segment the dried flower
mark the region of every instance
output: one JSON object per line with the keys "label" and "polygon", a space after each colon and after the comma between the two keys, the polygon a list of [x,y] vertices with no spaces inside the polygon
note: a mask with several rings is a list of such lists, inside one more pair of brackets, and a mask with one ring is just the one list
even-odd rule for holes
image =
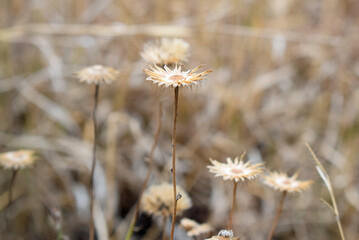
{"label": "dried flower", "polygon": [[109,67],[105,67],[101,65],[93,65],[95,66],[88,67],[81,70],[75,73],[75,75],[79,80],[81,82],[85,82],[88,84],[101,84],[103,83],[110,84],[114,81],[118,79],[119,73],[119,71]]}
{"label": "dried flower", "polygon": [[231,158],[227,158],[227,163],[222,163],[215,160],[211,159],[210,160],[213,165],[207,166],[208,167],[210,172],[215,173],[215,177],[223,177],[223,180],[233,180],[236,182],[254,179],[259,174],[263,172],[263,163],[253,164],[249,162],[244,163],[243,161],[244,153],[239,161],[239,159],[237,156],[232,162]]}
{"label": "dried flower", "polygon": [[302,181],[296,180],[298,176],[298,174],[297,173],[290,177],[285,173],[281,172],[270,172],[268,176],[263,176],[264,181],[263,182],[270,187],[283,192],[285,191],[291,193],[297,192],[301,192],[304,190],[308,189],[312,183],[312,181]]}
{"label": "dried flower", "polygon": [[240,238],[238,237],[233,237],[233,231],[231,230],[221,230],[218,234],[217,236],[213,236],[210,238],[205,240],[240,240]]}
{"label": "dried flower", "polygon": [[180,64],[187,61],[189,56],[189,44],[185,41],[181,39],[175,38],[173,39],[163,38],[158,41],[147,43],[144,45],[144,49],[141,53],[142,58],[149,64],[156,64],[162,66],[167,65],[171,65]]}
{"label": "dried flower", "polygon": [[[141,206],[143,211],[147,213],[156,215],[167,216],[171,215],[173,210],[173,193],[172,184],[166,183],[161,184],[152,186],[144,193]],[[181,194],[181,198],[177,202],[177,213],[179,214],[192,206],[192,201],[188,195],[181,187],[177,186],[177,191]]]}
{"label": "dried flower", "polygon": [[6,169],[18,170],[21,169],[31,166],[36,160],[35,151],[31,150],[18,150],[20,151],[15,151],[3,153],[0,154],[0,165]]}
{"label": "dried flower", "polygon": [[152,81],[160,86],[164,85],[166,87],[174,87],[189,86],[194,84],[198,84],[199,81],[204,80],[204,76],[213,71],[211,70],[207,70],[203,72],[199,73],[193,73],[198,70],[202,66],[199,66],[191,70],[186,71],[182,71],[180,66],[175,66],[173,70],[169,69],[166,65],[163,69],[155,65],[155,68],[151,67],[151,70],[145,69],[144,71],[149,77],[146,78],[146,80]]}
{"label": "dried flower", "polygon": [[238,237],[230,237],[216,236],[212,236],[212,237],[205,240],[240,240],[240,238]]}
{"label": "dried flower", "polygon": [[187,218],[183,218],[180,223],[183,228],[187,231],[187,235],[190,237],[195,237],[210,233],[211,232],[213,231],[213,227],[208,224],[209,223],[200,224],[193,220]]}

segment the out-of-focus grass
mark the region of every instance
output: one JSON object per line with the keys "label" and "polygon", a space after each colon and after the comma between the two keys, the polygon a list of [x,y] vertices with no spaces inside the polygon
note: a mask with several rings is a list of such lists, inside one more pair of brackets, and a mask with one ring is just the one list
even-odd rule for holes
{"label": "out-of-focus grass", "polygon": [[[56,232],[50,223],[46,208],[56,207],[62,211],[63,233],[74,239],[86,239],[88,219],[87,195],[88,169],[90,162],[92,88],[77,83],[70,74],[86,65],[98,63],[115,67],[121,71],[121,79],[114,86],[101,88],[99,109],[100,146],[98,158],[101,164],[96,175],[96,184],[100,219],[110,219],[109,229],[101,229],[100,240],[108,235],[120,240],[126,231],[146,170],[144,161],[152,144],[155,126],[156,102],[161,98],[164,104],[163,128],[154,160],[156,167],[151,183],[170,179],[171,100],[169,92],[156,90],[146,81],[142,70],[145,66],[138,55],[145,41],[159,37],[182,37],[191,44],[192,54],[188,67],[204,64],[215,71],[207,82],[181,96],[179,110],[181,114],[178,125],[178,178],[180,183],[191,195],[195,206],[184,215],[200,221],[209,221],[219,230],[227,219],[230,191],[217,180],[213,180],[205,168],[210,157],[217,159],[238,155],[247,149],[249,158],[265,162],[269,169],[279,169],[295,172],[298,168],[302,177],[314,179],[316,183],[310,191],[287,201],[278,229],[277,239],[339,239],[334,216],[320,201],[320,197],[330,199],[303,144],[307,141],[321,157],[332,182],[347,239],[357,239],[359,232],[358,148],[359,140],[357,133],[359,97],[358,93],[359,55],[357,44],[359,3],[355,1],[211,1],[84,1],[28,1],[13,0],[0,2],[0,145],[2,151],[20,148],[34,148],[42,154],[43,160],[34,168],[20,174],[15,191],[16,202],[7,209],[8,223],[5,230],[1,225],[4,239],[55,239]],[[258,182],[240,187],[241,202],[236,217],[236,232],[248,239],[263,239],[269,229],[275,206],[275,195]],[[142,214],[135,238],[154,239],[159,236],[156,222]],[[0,177],[0,191],[5,194],[10,175],[2,170]],[[114,177],[106,176],[112,166],[105,166],[106,151],[116,164]],[[115,147],[106,141],[108,133],[115,131]]]}

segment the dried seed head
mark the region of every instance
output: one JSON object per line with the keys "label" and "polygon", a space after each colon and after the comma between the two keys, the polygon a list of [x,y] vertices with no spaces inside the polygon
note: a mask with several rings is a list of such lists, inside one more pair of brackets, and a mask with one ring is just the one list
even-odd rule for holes
{"label": "dried seed head", "polygon": [[146,69],[144,71],[148,76],[146,80],[152,81],[160,86],[171,87],[179,87],[184,86],[197,85],[199,81],[204,80],[205,76],[213,70],[209,70],[199,73],[194,73],[202,66],[199,66],[191,70],[186,71],[182,71],[180,66],[175,66],[172,70],[165,65],[163,69],[155,65],[154,67],[150,67],[152,70]]}
{"label": "dried seed head", "polygon": [[105,67],[101,65],[93,65],[95,66],[88,67],[81,70],[75,73],[75,75],[78,79],[80,82],[84,82],[88,84],[101,84],[103,83],[110,84],[114,81],[118,79],[119,75],[119,71],[109,67]]}
{"label": "dried seed head", "polygon": [[200,224],[193,220],[187,218],[183,218],[180,223],[183,228],[187,231],[187,235],[190,237],[196,237],[207,234],[213,231],[213,227],[206,223],[202,224]]}
{"label": "dried seed head", "polygon": [[[141,206],[142,210],[147,213],[156,215],[167,216],[171,215],[173,211],[173,191],[172,184],[166,183],[161,183],[163,184],[155,185],[151,186],[144,194],[142,199]],[[181,198],[177,200],[177,213],[180,214],[184,211],[192,206],[192,203],[190,198],[188,195],[181,187],[177,186],[177,191],[181,194]]]}
{"label": "dried seed head", "polygon": [[231,230],[221,230],[218,234],[217,236],[214,236],[208,239],[205,240],[240,240],[240,238],[238,237],[233,237],[233,231]]}
{"label": "dried seed head", "polygon": [[181,64],[187,61],[189,56],[189,44],[185,41],[181,39],[175,38],[173,39],[163,38],[154,42],[145,43],[144,50],[140,53],[145,62],[152,64],[156,64],[160,66]]}
{"label": "dried seed head", "polygon": [[197,226],[198,226],[198,223],[195,221],[188,218],[183,218],[180,223],[183,228],[188,231],[192,229]]}
{"label": "dried seed head", "polygon": [[298,175],[297,173],[290,177],[285,173],[281,172],[270,172],[267,176],[263,176],[263,183],[270,187],[283,192],[286,191],[290,193],[299,192],[301,192],[309,188],[312,183],[312,181],[301,181],[297,180]]}
{"label": "dried seed head", "polygon": [[228,180],[238,182],[240,181],[251,180],[258,176],[259,174],[263,172],[263,163],[253,164],[249,162],[244,163],[243,160],[244,153],[239,161],[238,157],[235,158],[233,162],[231,158],[227,158],[227,163],[222,163],[215,160],[210,159],[212,165],[208,166],[210,172],[215,173],[215,177],[222,177],[224,181],[225,180]]}
{"label": "dried seed head", "polygon": [[35,162],[37,158],[36,159],[35,151],[31,150],[18,150],[20,151],[15,151],[3,153],[0,154],[0,164],[3,168],[8,169],[17,170],[29,167]]}
{"label": "dried seed head", "polygon": [[233,237],[233,231],[231,230],[220,230],[220,233],[219,231],[218,236],[228,237],[232,238],[230,237]]}

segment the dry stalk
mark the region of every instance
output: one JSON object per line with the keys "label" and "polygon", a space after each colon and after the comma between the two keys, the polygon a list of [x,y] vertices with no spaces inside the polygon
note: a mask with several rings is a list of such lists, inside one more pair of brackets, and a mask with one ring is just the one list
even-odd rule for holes
{"label": "dry stalk", "polygon": [[17,176],[18,170],[13,170],[12,172],[12,176],[9,187],[9,196],[8,205],[11,205],[12,201],[12,197],[13,187]]}
{"label": "dry stalk", "polygon": [[271,240],[273,236],[277,226],[280,216],[280,215],[282,211],[284,200],[287,194],[287,191],[283,191],[281,197],[276,214],[275,218],[273,222],[272,227],[271,229],[268,237],[267,240]]}
{"label": "dry stalk", "polygon": [[100,84],[96,84],[95,88],[94,101],[93,115],[94,131],[94,132],[93,153],[90,180],[90,227],[89,238],[90,240],[94,240],[95,231],[94,230],[94,218],[93,214],[94,196],[94,175],[96,163],[96,154],[97,134],[97,126],[96,113],[98,101],[99,85]]}
{"label": "dry stalk", "polygon": [[235,181],[233,181],[233,190],[232,201],[232,205],[231,209],[228,223],[228,228],[226,229],[230,230],[233,230],[233,215],[235,210],[236,196],[237,182]]}
{"label": "dry stalk", "polygon": [[162,228],[162,240],[166,240],[166,233],[165,229],[167,220],[167,216],[165,215],[163,215]]}
{"label": "dry stalk", "polygon": [[329,203],[325,203],[330,206],[329,209],[331,209],[335,215],[336,217],[336,221],[339,229],[340,235],[342,240],[345,240],[344,232],[342,226],[340,219],[340,216],[335,197],[334,192],[329,176],[323,166],[314,152],[307,142],[306,146],[316,163],[317,164],[316,169],[324,182],[329,192],[332,202],[332,207]]}
{"label": "dry stalk", "polygon": [[174,90],[174,107],[173,118],[172,139],[172,166],[173,186],[173,211],[172,218],[171,233],[170,240],[173,240],[174,235],[175,225],[177,206],[177,201],[176,180],[176,167],[175,163],[176,157],[175,153],[176,147],[176,127],[178,115],[178,103],[179,87],[175,87]]}
{"label": "dry stalk", "polygon": [[106,145],[106,180],[108,187],[108,191],[106,197],[106,204],[105,208],[106,212],[105,212],[108,228],[109,230],[113,228],[114,222],[116,200],[115,201],[116,189],[116,170],[117,136],[119,125],[120,118],[118,113],[111,113],[109,117],[107,122]]}

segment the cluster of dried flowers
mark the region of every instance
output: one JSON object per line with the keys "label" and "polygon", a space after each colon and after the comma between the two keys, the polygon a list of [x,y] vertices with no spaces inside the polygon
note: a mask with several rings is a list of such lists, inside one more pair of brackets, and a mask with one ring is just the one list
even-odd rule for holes
{"label": "cluster of dried flowers", "polygon": [[[139,209],[139,203],[143,212],[157,216],[162,216],[164,225],[167,218],[172,215],[172,219],[171,240],[173,237],[176,217],[176,213],[180,213],[191,206],[191,200],[185,191],[176,184],[175,152],[176,138],[176,129],[179,88],[182,87],[196,85],[200,81],[204,80],[206,75],[212,71],[210,69],[200,73],[195,73],[201,66],[189,70],[183,71],[181,65],[187,61],[189,56],[189,45],[186,41],[179,39],[170,39],[164,38],[158,41],[145,44],[144,49],[141,55],[146,62],[151,66],[143,71],[148,75],[147,80],[151,81],[159,86],[171,87],[174,88],[175,97],[174,98],[174,119],[172,139],[173,152],[172,167],[173,184],[163,183],[151,186],[144,194],[140,193],[140,198],[136,209]],[[93,180],[96,163],[97,128],[96,123],[96,111],[98,99],[99,85],[103,83],[111,83],[118,78],[119,72],[115,69],[98,65],[96,65],[79,71],[75,75],[79,81],[95,85],[93,117],[94,125],[94,135],[93,154],[90,183],[90,211],[91,215],[90,234],[90,239],[94,240],[94,235],[93,204],[94,200],[93,191]],[[137,210],[125,239],[130,239],[137,216]],[[147,183],[150,172],[150,167],[147,176],[142,189],[146,188]],[[150,161],[153,156],[149,156]]]}
{"label": "cluster of dried flowers", "polygon": [[[233,189],[233,196],[232,207],[229,218],[228,229],[232,231],[228,236],[220,235],[212,237],[211,239],[240,239],[233,236],[233,230],[232,220],[235,204],[237,183],[252,180],[259,176],[259,175],[265,171],[263,163],[259,163],[243,162],[244,155],[243,153],[240,159],[238,157],[233,160],[227,157],[227,163],[223,163],[210,159],[212,165],[208,166],[210,172],[214,173],[216,177],[221,177],[225,180],[233,181],[234,186]],[[290,177],[286,173],[268,172],[267,174],[262,176],[264,184],[274,189],[282,192],[282,197],[280,201],[276,216],[271,229],[268,239],[272,239],[282,208],[284,199],[287,193],[301,192],[309,188],[313,181],[301,181],[297,180],[298,175],[297,173]]]}
{"label": "cluster of dried flowers", "polygon": [[[163,218],[163,239],[167,238],[164,231],[166,222],[168,217],[172,216],[172,223],[170,240],[173,240],[176,216],[192,206],[191,200],[185,190],[176,184],[176,126],[178,114],[178,98],[180,88],[196,85],[204,79],[212,71],[208,70],[201,72],[197,72],[201,66],[196,67],[188,70],[183,70],[182,65],[188,60],[189,54],[189,44],[181,39],[161,39],[161,40],[145,44],[143,52],[141,54],[145,62],[149,63],[149,68],[144,70],[148,77],[145,79],[160,86],[169,87],[174,89],[174,107],[172,139],[172,184],[168,183],[162,183],[152,186],[145,191],[143,195],[141,194],[138,203],[138,208],[141,206],[142,211],[155,216],[159,216]],[[228,225],[228,230],[223,230],[217,235],[209,239],[240,239],[233,236],[233,213],[235,209],[236,201],[236,191],[238,183],[248,181],[255,179],[264,172],[264,164],[260,163],[244,162],[244,154],[239,158],[232,159],[228,157],[225,164],[216,160],[210,159],[212,165],[208,166],[210,172],[214,173],[216,177],[221,177],[224,181],[233,181],[233,192],[232,207],[230,213]],[[93,149],[93,163],[91,171],[91,181],[90,185],[91,203],[91,216],[90,239],[93,239],[94,232],[93,225],[93,174],[95,166],[96,144],[96,110],[99,85],[103,83],[111,83],[118,78],[119,72],[115,69],[98,65],[96,65],[77,72],[76,75],[80,82],[85,82],[91,84],[95,84],[95,100],[93,118],[95,126],[94,131],[95,137]],[[274,232],[276,223],[278,220],[284,198],[287,193],[300,192],[308,188],[312,182],[308,181],[297,181],[297,173],[290,178],[284,173],[273,172],[263,176],[263,183],[283,193],[278,213],[269,238],[270,239]],[[195,237],[212,232],[213,228],[208,224],[201,224],[189,219],[182,219],[181,224],[187,231],[188,236]],[[132,224],[128,233],[126,239],[130,239],[137,216],[137,212],[133,219]],[[147,184],[148,177],[142,188],[145,189]]]}
{"label": "cluster of dried flowers", "polygon": [[[173,176],[173,184],[174,194],[170,202],[167,196],[163,196],[170,190],[168,185],[153,186],[147,191],[143,197],[142,206],[143,211],[156,215],[168,216],[172,211],[172,223],[171,240],[173,239],[174,222],[176,215],[176,207],[178,212],[182,212],[184,204],[189,207],[191,205],[180,203],[182,199],[178,198],[176,187],[175,164],[175,128],[177,117],[178,92],[180,87],[195,85],[203,79],[212,70],[208,70],[200,73],[195,72],[202,66],[199,66],[191,70],[182,71],[182,67],[177,65],[188,60],[188,55],[186,51],[189,45],[182,40],[173,40],[172,42],[167,39],[163,39],[157,42],[146,44],[144,50],[141,54],[145,61],[155,64],[144,71],[148,76],[147,79],[160,86],[171,87],[175,89],[174,100],[174,128],[172,141],[173,151],[173,160],[172,164]],[[233,236],[233,230],[232,221],[236,200],[236,193],[237,183],[255,179],[264,172],[264,163],[258,163],[244,162],[245,153],[239,158],[232,159],[227,157],[227,163],[222,163],[216,160],[209,159],[212,165],[208,166],[210,172],[214,173],[216,177],[222,177],[224,180],[233,181],[233,192],[232,207],[229,218],[228,229],[209,239],[240,239]],[[274,172],[263,176],[263,183],[275,189],[283,192],[283,195],[277,216],[271,231],[274,231],[286,193],[300,192],[310,187],[311,181],[297,181],[297,173],[290,178],[284,173],[278,173]],[[195,237],[210,232],[214,229],[207,224],[199,224],[192,220],[188,219],[183,219],[180,224],[187,230],[188,236]],[[188,202],[187,195],[183,190],[179,190],[182,196],[184,202]],[[175,51],[165,51],[169,48]],[[269,239],[274,234],[271,233]]]}
{"label": "cluster of dried flowers", "polygon": [[[174,88],[174,106],[172,140],[172,184],[165,182],[150,186],[140,197],[137,207],[147,214],[163,218],[162,232],[165,240],[165,225],[168,218],[172,216],[172,223],[170,240],[173,240],[176,216],[192,206],[192,201],[184,189],[176,184],[176,126],[178,114],[178,97],[180,88],[196,85],[205,79],[212,70],[197,72],[201,66],[184,71],[182,66],[189,58],[189,44],[181,39],[162,39],[158,41],[146,44],[141,55],[146,62],[151,65],[143,71],[149,76],[145,79],[161,86]],[[210,159],[209,171],[224,180],[233,182],[233,191],[232,206],[229,217],[228,230],[222,230],[216,235],[207,240],[239,240],[239,237],[234,237],[233,218],[236,202],[236,191],[238,183],[254,180],[265,172],[264,163],[244,162],[245,153],[239,158],[227,158],[225,163],[216,160]],[[95,85],[93,114],[94,130],[94,137],[90,184],[90,210],[91,216],[90,223],[90,240],[94,240],[94,232],[93,205],[94,199],[93,188],[94,174],[96,163],[97,127],[96,118],[96,111],[98,102],[99,86],[104,83],[110,84],[119,78],[119,71],[112,68],[99,65],[93,65],[75,73],[76,78],[81,82]],[[298,193],[309,188],[312,181],[297,181],[298,173],[290,177],[285,173],[281,172],[267,172],[262,178],[264,184],[283,193],[282,195],[274,222],[268,238],[272,239],[282,208],[284,199],[287,193]],[[35,152],[31,150],[20,150],[0,154],[0,166],[13,171],[13,175],[9,189],[9,204],[12,200],[12,188],[18,170],[31,166],[37,159]],[[194,237],[207,236],[215,230],[207,223],[198,223],[193,220],[185,218],[181,220],[181,225],[187,232],[187,236]],[[133,217],[132,225],[125,239],[130,239],[136,219],[137,213]],[[142,188],[146,189],[148,178],[147,176]]]}

